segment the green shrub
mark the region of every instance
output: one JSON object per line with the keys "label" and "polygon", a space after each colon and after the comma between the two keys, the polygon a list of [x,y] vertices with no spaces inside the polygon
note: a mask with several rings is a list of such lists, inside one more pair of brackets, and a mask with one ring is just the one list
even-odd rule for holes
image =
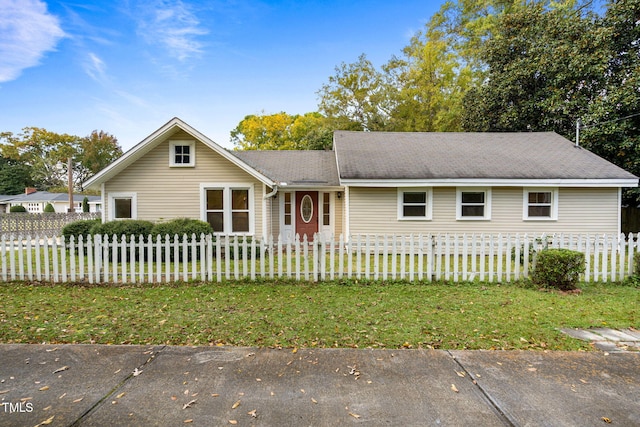
{"label": "green shrub", "polygon": [[87,213],[90,211],[89,206],[88,196],[87,198],[86,195],[83,199],[82,204],[82,212]]}
{"label": "green shrub", "polygon": [[538,252],[536,265],[531,277],[533,283],[542,286],[556,288],[562,290],[576,290],[580,275],[585,271],[585,257],[583,253],[566,249],[547,249]]}
{"label": "green shrub", "polygon": [[91,229],[101,223],[101,219],[92,219],[90,220],[80,220],[69,223],[62,228],[62,234],[67,242],[68,242],[71,236],[75,237],[75,241],[77,242],[79,236],[84,236],[86,242],[87,235],[91,234]]}
{"label": "green shrub", "polygon": [[[138,242],[139,236],[144,236],[144,242],[147,239],[153,227],[153,223],[149,221],[139,220],[118,220],[103,223],[99,223],[93,226],[90,230],[91,235],[103,235],[103,242],[106,234],[111,245],[114,234],[117,238],[117,242],[121,242],[122,236],[126,236],[127,243],[133,235]],[[134,261],[130,256],[130,251],[126,250],[124,258],[122,252],[118,250],[117,262],[121,262],[124,260],[128,262]],[[143,247],[143,257],[145,261],[148,258],[147,249]],[[136,261],[140,261],[140,253],[137,249],[134,256]],[[109,259],[113,261],[113,248],[109,247]]]}
{"label": "green shrub", "polygon": [[180,218],[165,222],[155,224],[151,230],[150,234],[154,237],[154,242],[159,234],[164,238],[168,234],[172,243],[175,235],[179,235],[179,241],[181,242],[184,234],[188,235],[188,241],[191,241],[192,234],[196,234],[196,241],[199,241],[201,234],[213,234],[213,229],[209,223],[200,220],[185,218]]}
{"label": "green shrub", "polygon": [[23,206],[21,205],[11,206],[10,211],[12,213],[26,213],[27,211],[27,209]]}
{"label": "green shrub", "polygon": [[120,239],[123,234],[128,238],[132,235],[137,237],[141,235],[146,237],[150,234],[154,225],[151,221],[137,220],[119,220],[102,223],[98,223],[89,230],[92,235],[108,235],[110,240],[114,234]]}
{"label": "green shrub", "polygon": [[50,203],[49,203],[45,206],[44,211],[46,213],[55,213],[55,209],[54,206]]}
{"label": "green shrub", "polygon": [[635,252],[633,256],[633,274],[632,274],[624,279],[623,284],[630,286],[640,287],[640,252]]}
{"label": "green shrub", "polygon": [[[179,218],[169,221],[156,224],[151,231],[151,237],[155,243],[160,235],[163,243],[165,240],[165,236],[169,236],[170,243],[174,243],[176,234],[178,237],[178,242],[182,242],[185,234],[187,235],[187,241],[191,243],[193,234],[195,234],[195,241],[199,243],[201,234],[209,235],[214,233],[210,223],[199,220],[186,218]],[[194,257],[200,257],[200,249],[198,245],[195,255],[192,252],[192,247],[187,247],[187,260],[189,261]],[[181,248],[179,251],[178,260],[183,262],[183,253]],[[170,261],[174,261],[174,253],[172,249],[169,256]],[[162,261],[167,261],[164,250],[161,255]]]}

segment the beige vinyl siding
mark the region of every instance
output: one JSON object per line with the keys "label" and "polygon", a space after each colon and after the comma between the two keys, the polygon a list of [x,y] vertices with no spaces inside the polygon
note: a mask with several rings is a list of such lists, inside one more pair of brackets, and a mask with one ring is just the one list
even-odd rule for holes
{"label": "beige vinyl siding", "polygon": [[350,205],[349,210],[350,214],[349,225],[351,234],[406,234],[450,232],[455,233],[498,233],[503,232],[536,233],[618,233],[618,188],[558,188],[558,220],[532,221],[523,220],[523,187],[495,187],[491,189],[491,220],[456,220],[456,187],[433,188],[433,201],[432,220],[405,221],[397,219],[397,188],[360,188],[354,187],[349,189]]}
{"label": "beige vinyl siding", "polygon": [[[180,217],[201,219],[201,200],[200,183],[218,183],[222,185],[230,183],[249,184],[253,186],[254,218],[253,230],[258,237],[262,233],[263,207],[263,184],[259,181],[199,141],[195,145],[195,167],[169,167],[169,139],[159,144],[148,153],[105,184],[106,202],[109,205],[108,194],[123,192],[137,194],[137,219],[160,221]],[[170,139],[194,140],[194,138],[187,134],[175,134]],[[109,212],[111,206],[104,206],[105,211]]]}

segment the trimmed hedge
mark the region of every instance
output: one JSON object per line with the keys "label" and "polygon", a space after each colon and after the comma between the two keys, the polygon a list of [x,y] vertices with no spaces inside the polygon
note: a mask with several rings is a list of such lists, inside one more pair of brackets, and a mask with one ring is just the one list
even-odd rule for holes
{"label": "trimmed hedge", "polygon": [[93,235],[108,235],[110,239],[115,234],[119,239],[123,235],[128,237],[132,235],[137,237],[141,235],[146,237],[150,234],[154,225],[152,222],[143,220],[119,220],[117,221],[112,221],[103,223],[99,223],[90,229],[90,233]]}
{"label": "trimmed hedge", "polygon": [[[178,236],[178,242],[182,242],[184,235],[187,235],[187,241],[192,242],[192,235],[195,234],[196,241],[199,241],[201,234],[209,235],[214,233],[210,223],[199,220],[186,218],[178,218],[165,222],[155,224],[150,233],[153,242],[156,242],[159,235],[164,243],[165,238],[168,234],[170,243],[175,243],[175,237]],[[192,249],[190,246],[187,250],[187,261],[192,260],[194,256],[200,257],[200,247],[195,248],[196,253],[192,254]],[[182,249],[178,254],[178,261],[184,261]],[[174,251],[170,251],[169,258],[170,261],[175,261]],[[167,261],[164,250],[161,255],[162,261]]]}
{"label": "trimmed hedge", "polygon": [[173,242],[175,235],[179,236],[179,241],[181,242],[184,235],[188,235],[188,240],[190,243],[193,233],[199,241],[201,234],[209,235],[214,233],[210,224],[204,221],[186,218],[179,218],[169,221],[156,224],[152,228],[150,233],[153,237],[153,241],[156,241],[158,235],[162,236],[163,240],[166,235],[170,235],[170,241]]}
{"label": "trimmed hedge", "polygon": [[101,223],[101,219],[93,219],[89,220],[80,220],[69,223],[62,228],[62,234],[68,243],[70,237],[74,235],[76,243],[80,235],[85,237],[91,234],[91,229]]}
{"label": "trimmed hedge", "polygon": [[23,206],[21,205],[11,206],[10,211],[12,213],[26,213],[27,211],[27,209]]}
{"label": "trimmed hedge", "polygon": [[49,203],[45,206],[44,211],[46,213],[55,213],[55,209],[54,206],[50,203]]}
{"label": "trimmed hedge", "polygon": [[585,257],[583,253],[566,249],[545,249],[538,253],[535,269],[532,273],[531,280],[538,285],[559,289],[565,291],[576,289],[580,276],[585,270]]}

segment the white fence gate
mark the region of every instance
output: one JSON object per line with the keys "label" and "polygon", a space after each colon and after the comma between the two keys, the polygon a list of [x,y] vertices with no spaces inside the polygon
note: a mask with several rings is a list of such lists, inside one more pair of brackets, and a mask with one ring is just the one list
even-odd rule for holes
{"label": "white fence gate", "polygon": [[94,236],[66,241],[61,237],[1,236],[0,241],[0,281],[20,280],[58,282],[119,283],[151,283],[185,281],[220,281],[267,278],[286,278],[311,281],[351,278],[356,279],[423,281],[441,280],[454,281],[507,282],[527,278],[532,270],[537,252],[545,248],[567,248],[585,253],[586,270],[582,277],[584,281],[620,281],[634,272],[633,255],[638,249],[638,235],[606,235],[436,234],[400,236],[355,236],[326,239],[320,234],[312,241],[297,238],[292,244],[271,238],[261,241],[245,237],[201,235],[148,238],[143,236]]}

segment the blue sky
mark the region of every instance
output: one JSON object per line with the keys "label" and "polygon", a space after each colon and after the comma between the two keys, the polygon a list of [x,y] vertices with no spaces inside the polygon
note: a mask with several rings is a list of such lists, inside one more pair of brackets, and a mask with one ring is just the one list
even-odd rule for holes
{"label": "blue sky", "polygon": [[290,114],[301,114],[317,110],[317,92],[341,62],[352,63],[363,53],[378,67],[400,52],[438,9],[442,1],[406,0],[394,2],[388,0],[268,1],[231,0],[215,1],[175,0],[106,0],[102,1],[0,0],[0,131],[19,132],[23,127],[34,126],[56,132],[85,136],[95,129],[112,133],[126,151],[173,117],[179,117],[223,146],[230,148],[229,133],[248,114],[269,114],[284,111]]}

